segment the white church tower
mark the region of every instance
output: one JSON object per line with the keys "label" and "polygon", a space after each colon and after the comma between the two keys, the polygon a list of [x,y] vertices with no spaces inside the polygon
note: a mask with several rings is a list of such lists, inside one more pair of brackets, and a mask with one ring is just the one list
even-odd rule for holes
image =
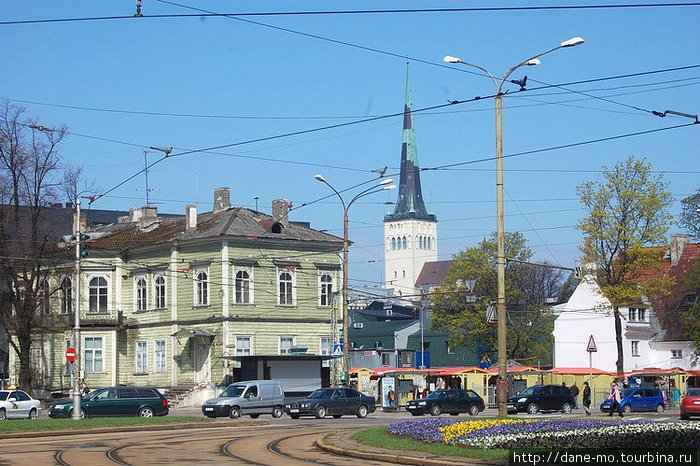
{"label": "white church tower", "polygon": [[386,213],[384,221],[385,243],[385,288],[394,290],[394,296],[411,301],[420,300],[420,284],[415,284],[425,262],[437,260],[438,243],[437,238],[437,217],[427,210],[422,195],[415,132],[413,127],[411,93],[407,68],[400,175],[398,198],[393,212]]}

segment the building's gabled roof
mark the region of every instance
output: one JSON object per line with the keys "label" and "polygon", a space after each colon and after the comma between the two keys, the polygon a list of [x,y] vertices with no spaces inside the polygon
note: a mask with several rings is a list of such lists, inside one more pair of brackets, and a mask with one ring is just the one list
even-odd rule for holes
{"label": "building's gabled roof", "polygon": [[393,336],[395,332],[401,331],[418,323],[418,320],[407,321],[404,320],[400,321],[382,321],[366,323],[359,328],[349,327],[350,338],[360,338]]}
{"label": "building's gabled roof", "polygon": [[418,288],[421,285],[427,284],[433,286],[437,286],[441,284],[447,276],[449,269],[452,264],[453,260],[444,260],[442,261],[433,261],[425,262],[419,274],[415,284]]}
{"label": "building's gabled roof", "polygon": [[319,245],[326,243],[330,250],[342,249],[342,238],[309,228],[303,225],[290,222],[277,222],[269,215],[242,207],[233,207],[222,211],[205,213],[197,216],[196,228],[186,229],[186,217],[159,218],[155,223],[142,227],[139,221],[111,224],[94,229],[90,246],[96,249],[123,250],[175,241],[211,240],[217,238],[239,239],[250,242],[262,241],[315,243]]}

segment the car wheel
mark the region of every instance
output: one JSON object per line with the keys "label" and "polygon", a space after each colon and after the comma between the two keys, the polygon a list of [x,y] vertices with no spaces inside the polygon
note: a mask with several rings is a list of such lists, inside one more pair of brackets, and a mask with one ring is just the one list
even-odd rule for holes
{"label": "car wheel", "polygon": [[656,406],[656,410],[654,410],[658,413],[663,413],[665,409],[664,405],[660,403]]}
{"label": "car wheel", "polygon": [[81,409],[80,419],[84,419],[88,417],[86,412],[85,409]]}
{"label": "car wheel", "polygon": [[367,416],[368,412],[368,410],[367,406],[363,405],[361,405],[358,409],[357,413],[357,417],[360,418],[364,418]]}
{"label": "car wheel", "polygon": [[300,417],[300,415],[298,414],[290,414],[290,417],[293,419],[299,419]]}
{"label": "car wheel", "polygon": [[0,421],[6,420],[7,419],[6,415],[6,411],[3,407],[3,409],[0,409]]}
{"label": "car wheel", "polygon": [[275,418],[279,418],[282,416],[283,412],[283,408],[280,406],[275,406],[272,411],[272,417]]}
{"label": "car wheel", "polygon": [[240,417],[241,413],[240,408],[236,406],[232,406],[230,409],[229,413],[229,417],[232,419],[236,419]]}
{"label": "car wheel", "polygon": [[153,417],[154,415],[154,411],[152,408],[148,407],[144,407],[139,410],[138,416],[143,417],[147,417],[145,418]]}
{"label": "car wheel", "polygon": [[259,414],[250,414],[250,417],[254,419],[257,419],[259,416]]}
{"label": "car wheel", "polygon": [[572,405],[568,403],[564,403],[561,410],[563,412],[561,413],[570,414],[572,411]]}
{"label": "car wheel", "polygon": [[628,414],[632,412],[632,409],[630,404],[628,404],[623,407],[623,412],[626,414]]}
{"label": "car wheel", "polygon": [[32,408],[29,414],[29,419],[37,419],[37,410]]}
{"label": "car wheel", "polygon": [[478,406],[474,404],[473,404],[469,406],[468,410],[468,414],[472,416],[474,416],[478,414],[479,410]]}
{"label": "car wheel", "polygon": [[539,410],[538,406],[534,403],[529,403],[526,409],[526,412],[529,414],[536,414]]}
{"label": "car wheel", "polygon": [[430,414],[433,416],[437,416],[441,414],[442,412],[441,406],[438,404],[433,404],[430,409]]}
{"label": "car wheel", "polygon": [[317,419],[321,419],[325,417],[327,413],[325,406],[321,405],[319,405],[318,407],[317,405],[315,412],[315,416]]}

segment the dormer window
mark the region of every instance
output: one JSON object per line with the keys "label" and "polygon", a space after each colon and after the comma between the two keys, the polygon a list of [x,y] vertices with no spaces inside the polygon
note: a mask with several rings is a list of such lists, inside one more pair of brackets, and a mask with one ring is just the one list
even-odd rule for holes
{"label": "dormer window", "polygon": [[277,222],[272,225],[270,231],[272,232],[270,233],[281,234],[283,231],[283,226],[281,223]]}

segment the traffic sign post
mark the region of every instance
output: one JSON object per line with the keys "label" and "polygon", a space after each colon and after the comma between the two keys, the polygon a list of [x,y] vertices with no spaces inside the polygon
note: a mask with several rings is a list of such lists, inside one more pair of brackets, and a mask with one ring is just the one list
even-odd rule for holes
{"label": "traffic sign post", "polygon": [[341,344],[334,344],[331,356],[336,358],[343,357],[343,345]]}
{"label": "traffic sign post", "polygon": [[588,342],[586,350],[589,355],[589,386],[591,390],[591,403],[594,403],[593,399],[594,389],[593,391],[592,370],[592,354],[597,351],[597,347],[593,335],[591,334]]}

